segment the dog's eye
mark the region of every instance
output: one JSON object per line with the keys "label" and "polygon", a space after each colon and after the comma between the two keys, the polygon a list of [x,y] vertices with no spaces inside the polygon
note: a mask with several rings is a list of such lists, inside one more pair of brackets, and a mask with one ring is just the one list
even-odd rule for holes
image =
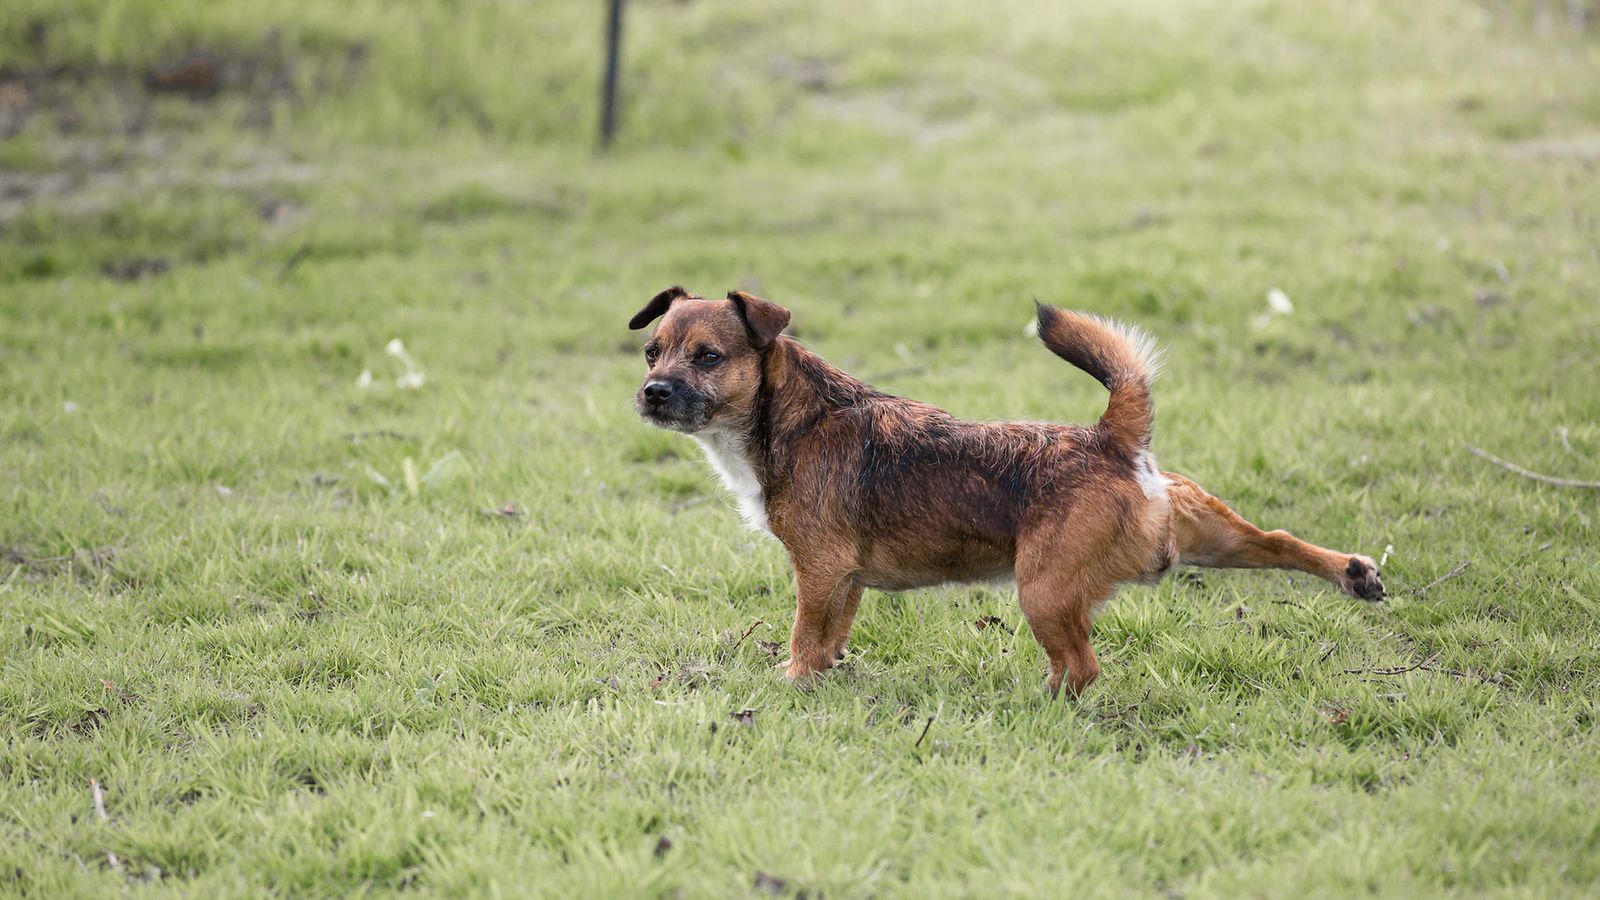
{"label": "dog's eye", "polygon": [[647,364],[654,365],[660,354],[659,347],[653,346],[647,346],[644,350],[644,354]]}
{"label": "dog's eye", "polygon": [[701,351],[696,358],[696,362],[700,365],[708,367],[716,365],[722,361],[722,356],[714,351]]}

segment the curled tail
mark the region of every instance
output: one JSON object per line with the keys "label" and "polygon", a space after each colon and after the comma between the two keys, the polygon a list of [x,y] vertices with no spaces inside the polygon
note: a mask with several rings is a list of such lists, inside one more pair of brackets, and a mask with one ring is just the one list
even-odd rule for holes
{"label": "curled tail", "polygon": [[1086,313],[1067,311],[1048,305],[1037,304],[1038,335],[1053,353],[1096,378],[1111,392],[1109,403],[1097,427],[1129,455],[1148,449],[1152,435],[1153,407],[1150,386],[1160,369],[1159,351],[1152,337],[1139,328]]}

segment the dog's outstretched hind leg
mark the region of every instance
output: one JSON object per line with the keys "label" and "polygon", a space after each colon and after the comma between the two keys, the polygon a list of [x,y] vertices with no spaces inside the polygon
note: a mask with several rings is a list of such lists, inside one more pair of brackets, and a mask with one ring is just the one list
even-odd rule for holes
{"label": "dog's outstretched hind leg", "polygon": [[1370,557],[1338,552],[1304,542],[1281,530],[1264,532],[1235,513],[1232,509],[1188,479],[1172,473],[1162,473],[1170,482],[1168,490],[1172,511],[1172,529],[1182,564],[1221,568],[1278,568],[1299,570],[1325,579],[1353,598],[1376,602],[1385,597],[1377,566]]}

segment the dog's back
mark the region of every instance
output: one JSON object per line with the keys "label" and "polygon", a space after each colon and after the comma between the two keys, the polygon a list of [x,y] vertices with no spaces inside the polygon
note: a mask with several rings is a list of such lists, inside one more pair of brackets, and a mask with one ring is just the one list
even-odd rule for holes
{"label": "dog's back", "polygon": [[787,348],[786,373],[812,397],[824,399],[823,411],[798,419],[780,414],[772,445],[782,484],[776,485],[774,526],[804,542],[806,534],[849,535],[850,567],[865,586],[902,589],[950,581],[988,580],[1013,575],[1018,544],[1030,531],[1053,530],[1082,506],[1082,521],[1119,523],[1111,533],[1082,533],[1080,542],[1103,540],[1117,544],[1099,556],[1118,560],[1118,580],[1146,579],[1171,565],[1161,538],[1166,532],[1164,491],[1151,489],[1151,476],[1160,481],[1149,454],[1150,416],[1149,380],[1155,373],[1149,344],[1101,319],[1040,306],[1040,335],[1051,350],[1089,372],[1112,390],[1112,400],[1100,422],[1092,428],[1032,422],[966,423],[928,404],[875,392],[796,344]]}

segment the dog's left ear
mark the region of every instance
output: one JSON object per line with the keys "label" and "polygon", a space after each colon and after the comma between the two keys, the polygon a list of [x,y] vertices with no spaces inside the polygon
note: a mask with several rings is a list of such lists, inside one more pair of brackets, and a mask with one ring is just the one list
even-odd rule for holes
{"label": "dog's left ear", "polygon": [[741,291],[730,291],[727,296],[742,316],[755,349],[764,349],[773,343],[790,322],[790,313],[787,309],[763,299]]}
{"label": "dog's left ear", "polygon": [[664,314],[673,302],[679,299],[690,296],[688,292],[681,286],[672,286],[656,295],[637,313],[630,319],[628,327],[632,330],[637,330],[643,328]]}

